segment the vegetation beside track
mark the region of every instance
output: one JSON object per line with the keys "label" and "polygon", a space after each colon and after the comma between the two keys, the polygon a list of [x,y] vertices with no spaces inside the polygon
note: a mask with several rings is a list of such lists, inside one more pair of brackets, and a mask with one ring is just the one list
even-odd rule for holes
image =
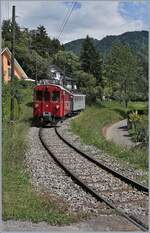
{"label": "vegetation beside track", "polygon": [[26,136],[30,125],[32,114],[32,109],[31,105],[32,97],[32,87],[22,87],[20,93],[23,97],[19,107],[15,100],[15,121],[13,125],[10,125],[9,121],[10,109],[9,102],[10,104],[9,86],[3,86],[3,123],[2,148],[3,152],[2,159],[2,203],[3,211],[2,216],[3,220],[23,220],[35,222],[46,221],[51,224],[68,224],[71,222],[77,221],[79,217],[68,213],[67,208],[64,203],[62,206],[60,201],[52,199],[48,194],[40,194],[36,193],[29,182],[29,178],[25,171],[24,163],[24,158],[26,147]]}
{"label": "vegetation beside track", "polygon": [[140,103],[129,103],[129,107],[126,111],[119,103],[113,101],[111,102],[106,102],[102,103],[104,104],[87,107],[85,111],[81,113],[79,117],[71,121],[71,128],[73,132],[81,137],[82,142],[86,143],[87,144],[93,145],[107,153],[117,158],[118,159],[125,161],[132,165],[135,169],[141,169],[147,171],[148,167],[148,149],[146,148],[142,148],[126,149],[113,143],[107,141],[104,136],[102,132],[103,127],[107,125],[123,119],[127,116],[126,115],[127,110],[134,109],[144,108],[145,104],[138,102]]}

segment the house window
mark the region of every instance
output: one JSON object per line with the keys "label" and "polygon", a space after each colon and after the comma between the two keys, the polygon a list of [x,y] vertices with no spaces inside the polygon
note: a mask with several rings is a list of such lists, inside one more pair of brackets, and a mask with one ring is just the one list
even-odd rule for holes
{"label": "house window", "polygon": [[10,61],[8,59],[7,63],[9,67],[10,65]]}
{"label": "house window", "polygon": [[9,66],[8,71],[8,79],[11,80],[11,68]]}
{"label": "house window", "polygon": [[54,79],[56,77],[56,73],[53,73],[52,76]]}

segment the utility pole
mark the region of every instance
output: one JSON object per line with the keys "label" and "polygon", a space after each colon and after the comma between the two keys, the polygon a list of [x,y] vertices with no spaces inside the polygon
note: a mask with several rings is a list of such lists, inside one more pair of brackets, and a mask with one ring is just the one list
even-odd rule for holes
{"label": "utility pole", "polygon": [[11,49],[12,50],[11,53],[12,51],[11,58],[11,82],[10,80],[11,88],[10,86],[11,90],[11,99],[10,114],[10,121],[13,121],[14,119],[14,65],[15,49],[15,6],[13,6],[12,9],[12,34]]}
{"label": "utility pole", "polygon": [[66,76],[65,78],[66,73],[65,64],[64,66],[64,70],[63,74],[64,72],[63,77],[63,86],[67,85],[66,84]]}
{"label": "utility pole", "polygon": [[36,62],[35,66],[36,64],[35,70],[35,74],[36,84],[37,86],[37,80],[38,82],[37,77],[37,54],[34,56],[36,56],[35,60],[36,59],[35,63]]}

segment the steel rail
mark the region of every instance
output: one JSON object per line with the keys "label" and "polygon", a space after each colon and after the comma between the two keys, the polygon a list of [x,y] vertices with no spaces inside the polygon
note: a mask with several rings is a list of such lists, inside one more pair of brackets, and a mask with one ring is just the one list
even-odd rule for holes
{"label": "steel rail", "polygon": [[133,187],[140,191],[144,191],[148,195],[149,190],[148,187],[145,186],[125,176],[120,173],[117,172],[111,168],[105,165],[96,159],[93,158],[86,154],[82,151],[77,148],[65,139],[63,137],[58,131],[56,127],[55,126],[55,131],[58,137],[65,143],[81,155],[98,166],[110,173],[116,177],[120,179],[126,183],[131,185]]}
{"label": "steel rail", "polygon": [[148,230],[148,226],[142,222],[138,219],[133,216],[129,215],[129,216],[122,211],[117,209],[111,202],[102,197],[96,192],[89,187],[79,178],[69,169],[61,162],[49,148],[45,143],[42,137],[42,128],[40,128],[39,131],[39,137],[41,142],[43,146],[50,155],[59,166],[65,171],[67,175],[71,177],[72,179],[73,180],[87,192],[89,193],[99,201],[102,202],[106,203],[109,207],[113,209],[121,216],[122,216],[128,220],[140,229],[144,231],[146,231]]}

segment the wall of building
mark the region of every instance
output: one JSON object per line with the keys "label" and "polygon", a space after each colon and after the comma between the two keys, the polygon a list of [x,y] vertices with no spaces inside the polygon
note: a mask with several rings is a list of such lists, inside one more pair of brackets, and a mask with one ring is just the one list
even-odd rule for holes
{"label": "wall of building", "polygon": [[[3,78],[4,82],[6,82],[10,81],[11,69],[11,61],[6,51],[4,51],[4,53],[2,55],[2,70]],[[22,77],[23,79],[22,74],[16,66],[15,64],[14,70],[14,74],[18,79],[22,79]]]}

